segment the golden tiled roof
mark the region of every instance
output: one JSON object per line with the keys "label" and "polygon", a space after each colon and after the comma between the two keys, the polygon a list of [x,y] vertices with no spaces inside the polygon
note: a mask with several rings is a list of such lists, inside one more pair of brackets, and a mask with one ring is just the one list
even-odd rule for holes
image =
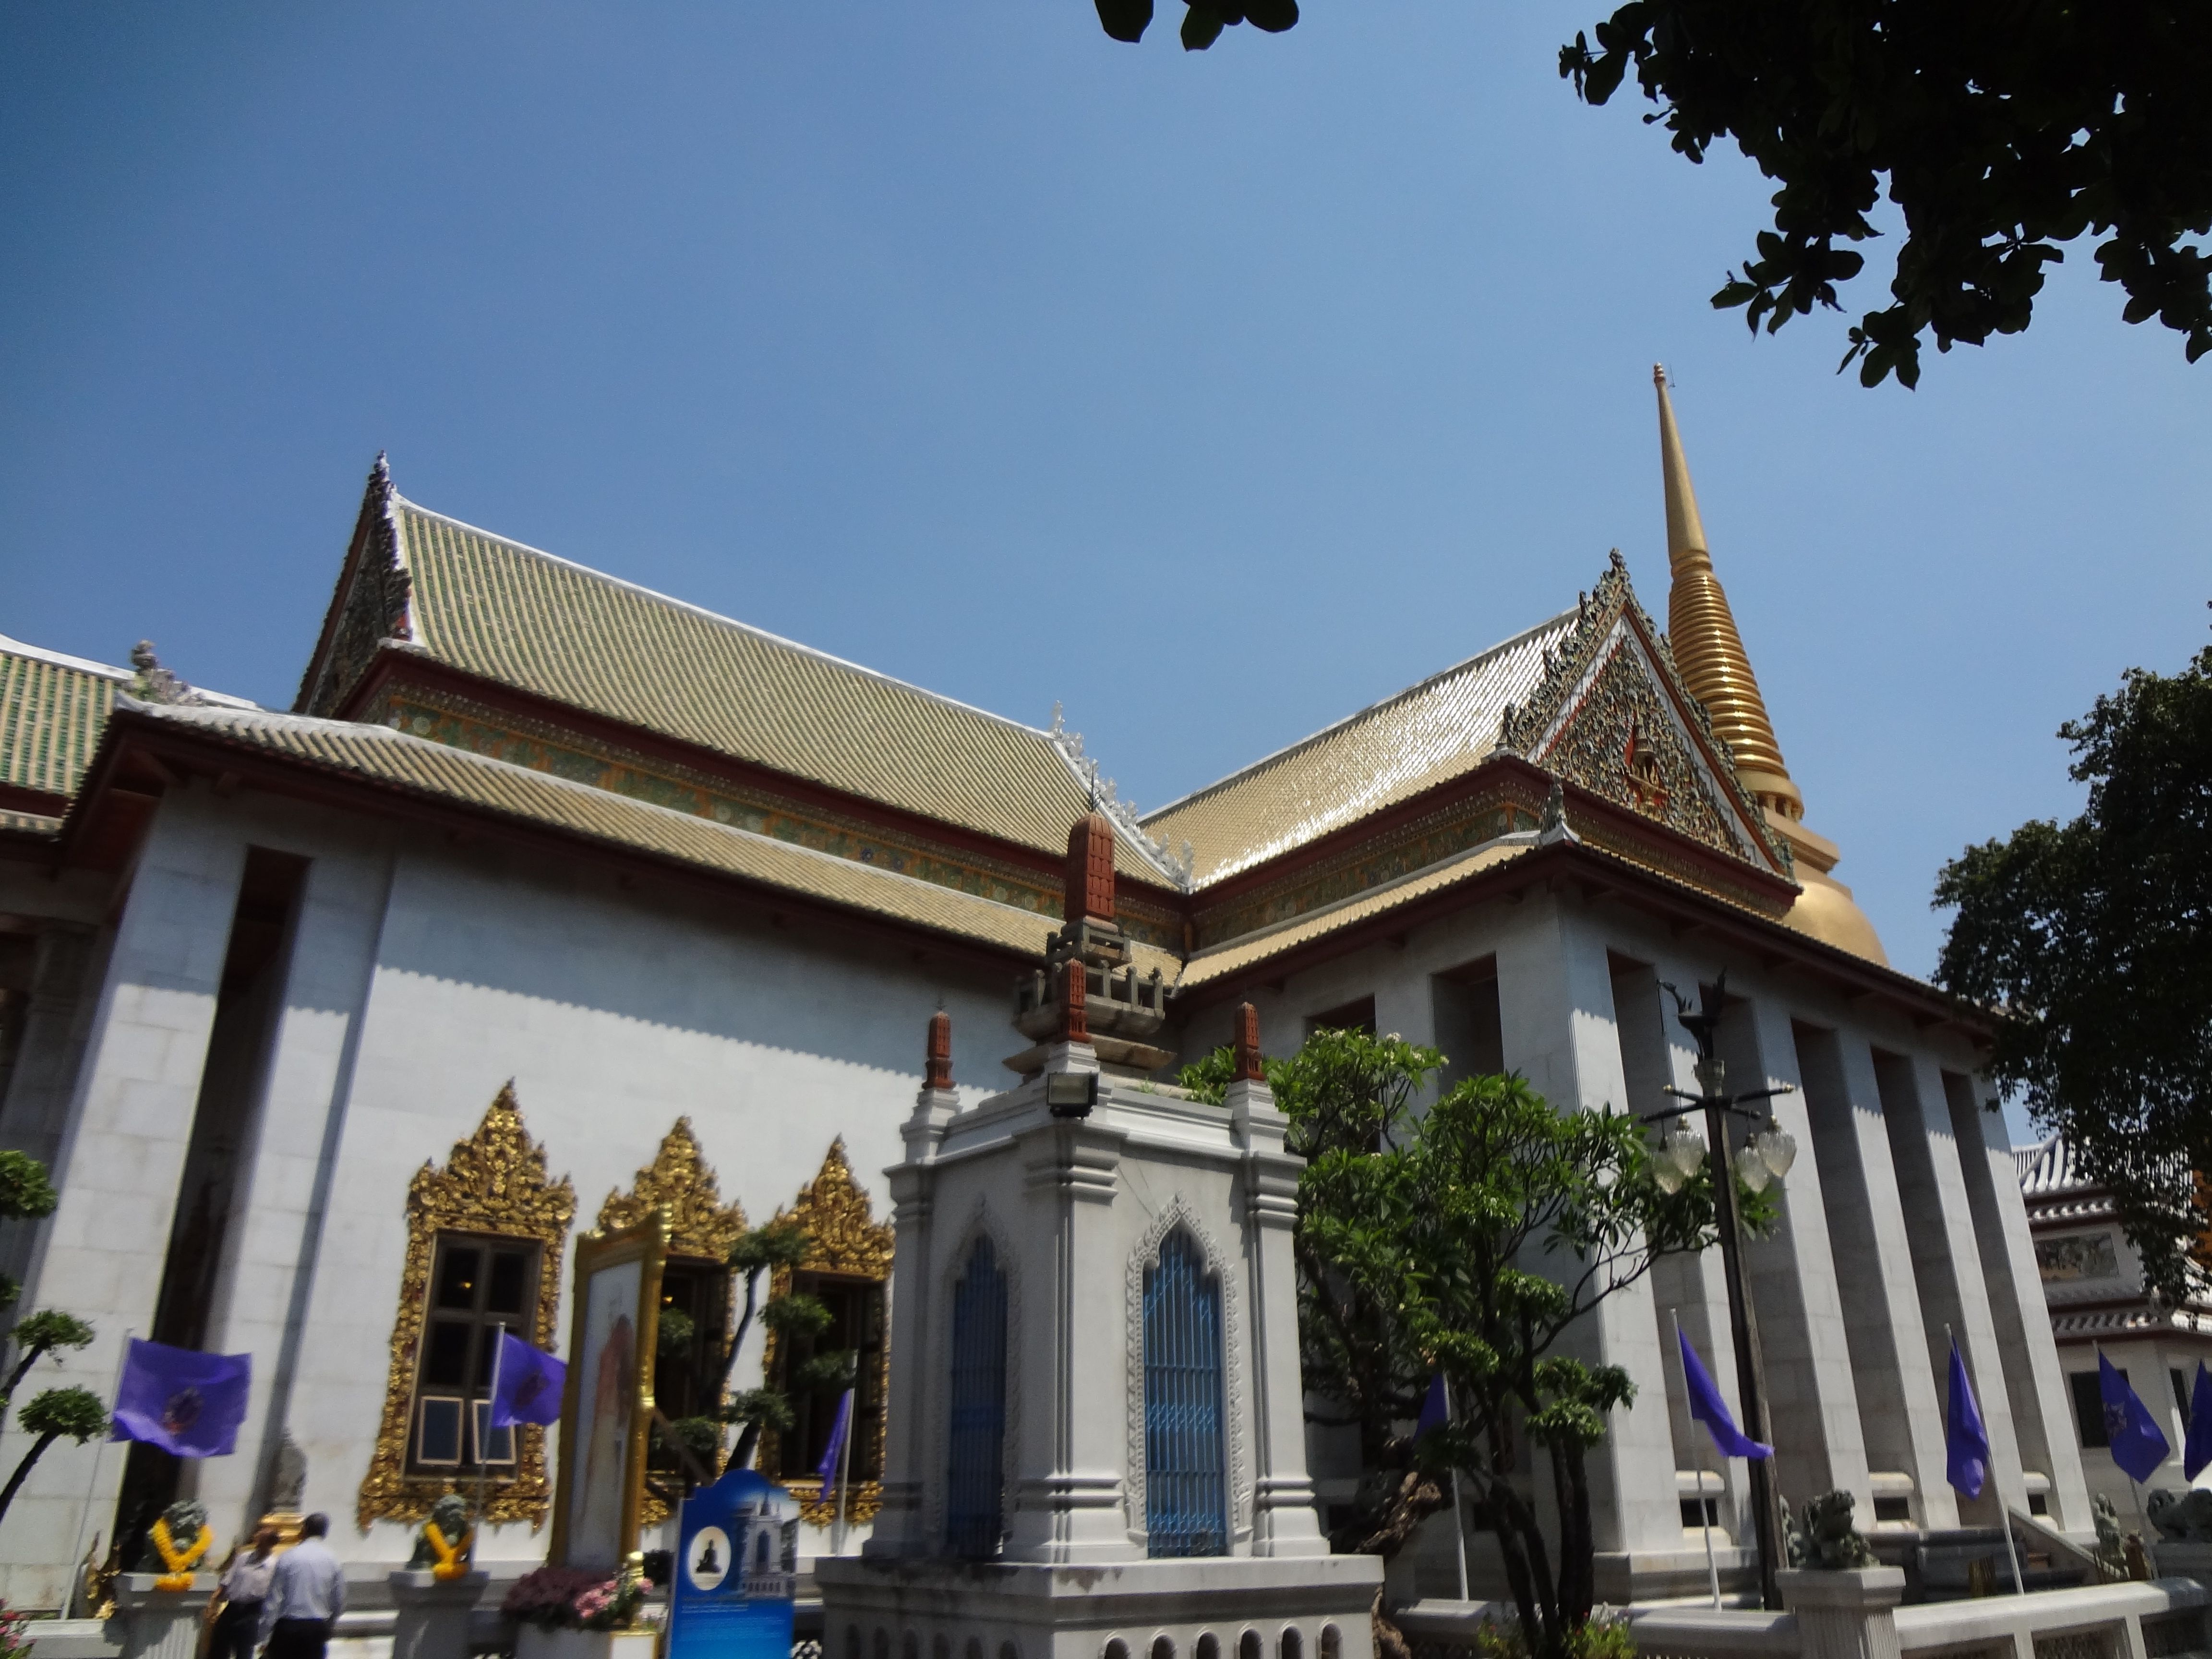
{"label": "golden tiled roof", "polygon": [[1184,969],[1178,988],[1194,988],[1249,969],[1277,956],[1468,881],[1525,854],[1534,843],[1534,836],[1524,833],[1508,842],[1494,842],[1389,884],[1271,929],[1247,936],[1194,956]]}
{"label": "golden tiled roof", "polygon": [[0,783],[62,796],[73,795],[112,711],[118,687],[129,682],[131,672],[48,652],[0,636]]}
{"label": "golden tiled roof", "polygon": [[1492,748],[1505,705],[1526,701],[1542,678],[1545,654],[1573,629],[1579,613],[1571,610],[1198,792],[1143,817],[1144,830],[1171,848],[1188,840],[1195,850],[1194,875],[1199,886],[1231,876],[1401,801],[1479,764]]}
{"label": "golden tiled roof", "polygon": [[[324,769],[614,846],[665,857],[704,872],[757,881],[789,892],[982,944],[1041,956],[1057,920],[894,872],[380,726],[298,715],[207,708],[167,707],[146,710],[153,718]],[[1140,945],[1134,948],[1141,967],[1172,977],[1180,965],[1172,955]]]}
{"label": "golden tiled roof", "polygon": [[[442,516],[394,495],[392,501],[401,558],[412,584],[410,616],[416,643],[434,659],[501,684],[867,799],[1060,856],[1071,824],[1089,808],[1087,784],[1048,732],[999,717]],[[1121,872],[1171,885],[1171,878],[1125,838],[1116,837]]]}

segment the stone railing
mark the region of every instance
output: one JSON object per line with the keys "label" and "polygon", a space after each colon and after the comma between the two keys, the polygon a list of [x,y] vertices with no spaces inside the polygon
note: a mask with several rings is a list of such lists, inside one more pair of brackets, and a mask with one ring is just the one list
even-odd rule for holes
{"label": "stone railing", "polygon": [[[1660,1659],[2212,1659],[2212,1632],[2206,1628],[2212,1593],[2194,1579],[2172,1578],[1903,1607],[1904,1574],[1893,1567],[1851,1571],[1789,1571],[1779,1575],[1786,1611],[1778,1613],[1668,1603],[1629,1610],[1630,1629],[1638,1653]],[[1415,1604],[1395,1615],[1418,1659],[1468,1659],[1483,1620],[1510,1616],[1503,1605],[1430,1601]]]}

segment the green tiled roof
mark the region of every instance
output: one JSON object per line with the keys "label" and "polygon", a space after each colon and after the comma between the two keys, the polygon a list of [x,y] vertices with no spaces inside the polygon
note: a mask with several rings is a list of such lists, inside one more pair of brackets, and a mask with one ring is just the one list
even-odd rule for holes
{"label": "green tiled roof", "polygon": [[[211,708],[162,707],[146,710],[155,720],[403,792],[487,811],[508,819],[659,856],[708,872],[749,879],[843,908],[895,920],[981,944],[1041,957],[1057,919],[687,813],[377,726],[289,714]],[[1180,964],[1172,955],[1141,945],[1134,949],[1140,966],[1172,978]]]}
{"label": "green tiled roof", "polygon": [[[1054,854],[1063,853],[1070,825],[1090,807],[1086,784],[1049,733],[969,707],[422,508],[394,495],[391,502],[400,558],[411,583],[410,617],[415,642],[432,658],[477,676],[847,793]],[[1159,883],[1172,880],[1125,839],[1118,852],[1121,872]]]}
{"label": "green tiled roof", "polygon": [[74,794],[112,711],[118,688],[130,680],[130,672],[63,657],[0,636],[0,783],[64,797]]}

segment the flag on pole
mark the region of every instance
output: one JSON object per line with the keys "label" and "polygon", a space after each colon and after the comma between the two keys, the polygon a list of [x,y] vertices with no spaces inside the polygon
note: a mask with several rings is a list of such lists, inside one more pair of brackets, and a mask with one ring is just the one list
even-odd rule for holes
{"label": "flag on pole", "polygon": [[566,1374],[565,1363],[503,1330],[500,1333],[495,1388],[489,1415],[489,1426],[499,1429],[524,1424],[552,1425],[560,1419]]}
{"label": "flag on pole", "polygon": [[251,1382],[252,1355],[214,1355],[132,1337],[130,1340],[118,1389],[110,1439],[150,1443],[180,1457],[203,1458],[232,1454],[246,1409]]}
{"label": "flag on pole", "polygon": [[1947,1474],[1949,1484],[1969,1498],[1978,1498],[1984,1486],[1991,1454],[1990,1443],[1961,1356],[1954,1340],[1951,1346],[1947,1431]]}
{"label": "flag on pole", "polygon": [[2125,1376],[2100,1352],[2100,1393],[2111,1454],[2119,1468],[2137,1483],[2149,1479],[2170,1452],[2170,1443]]}
{"label": "flag on pole", "polygon": [[2212,1464],[2212,1372],[2201,1359],[2191,1395],[2191,1405],[2185,1444],[2185,1478],[2191,1481],[2209,1464]]}
{"label": "flag on pole", "polygon": [[1433,1429],[1443,1427],[1449,1422],[1449,1413],[1446,1386],[1443,1374],[1439,1370],[1432,1378],[1415,1428],[1416,1440]]}
{"label": "flag on pole", "polygon": [[1677,1330],[1692,1418],[1705,1424],[1716,1446],[1723,1456],[1740,1456],[1755,1460],[1769,1458],[1773,1451],[1771,1446],[1751,1439],[1739,1429],[1717,1388],[1686,1335]]}
{"label": "flag on pole", "polygon": [[849,1430],[854,1390],[848,1389],[843,1392],[823,1455],[817,1467],[817,1475],[826,1491],[836,1480],[838,1461]]}

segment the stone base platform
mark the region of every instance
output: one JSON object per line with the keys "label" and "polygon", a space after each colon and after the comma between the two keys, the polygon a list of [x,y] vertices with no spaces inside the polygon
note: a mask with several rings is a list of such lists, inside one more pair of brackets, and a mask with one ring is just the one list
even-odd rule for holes
{"label": "stone base platform", "polygon": [[1295,1558],[1220,1557],[1077,1565],[961,1563],[939,1559],[817,1559],[814,1571],[823,1599],[823,1659],[1373,1659],[1370,1612],[1383,1577],[1379,1558],[1351,1555]]}

